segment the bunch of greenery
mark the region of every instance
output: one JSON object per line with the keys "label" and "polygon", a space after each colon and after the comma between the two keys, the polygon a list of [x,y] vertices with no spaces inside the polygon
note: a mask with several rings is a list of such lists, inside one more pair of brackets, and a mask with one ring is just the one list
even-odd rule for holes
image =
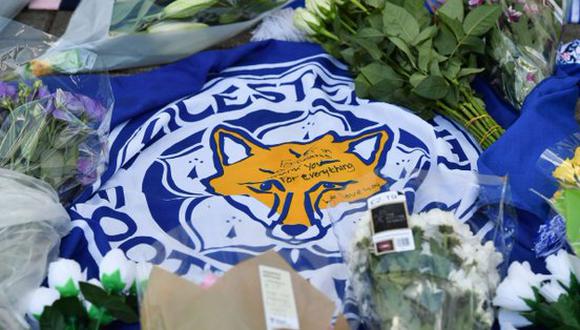
{"label": "bunch of greenery", "polygon": [[487,44],[485,36],[497,23],[502,13],[500,5],[494,4],[484,4],[471,10],[460,0],[449,0],[432,15],[425,6],[423,0],[365,0],[359,1],[309,0],[305,9],[296,11],[295,24],[307,32],[313,40],[317,41],[332,55],[345,61],[356,76],[356,92],[359,97],[375,99],[405,106],[427,120],[437,114],[442,114],[462,124],[477,140],[484,149],[488,147],[501,136],[503,130],[487,113],[483,101],[477,97],[470,84],[473,77],[484,70],[478,62],[478,56],[483,55]]}

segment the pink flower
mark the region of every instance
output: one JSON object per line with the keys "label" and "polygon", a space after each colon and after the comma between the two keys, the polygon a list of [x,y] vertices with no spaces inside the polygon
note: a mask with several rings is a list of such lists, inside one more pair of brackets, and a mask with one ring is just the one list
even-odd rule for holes
{"label": "pink flower", "polygon": [[565,61],[569,61],[571,57],[570,54],[571,53],[564,52],[566,53],[562,53],[561,56]]}
{"label": "pink flower", "polygon": [[485,3],[485,0],[469,0],[468,4],[471,6],[479,6]]}
{"label": "pink flower", "polygon": [[514,9],[513,6],[509,6],[505,14],[506,15],[508,20],[510,23],[517,22],[518,22],[520,18],[522,15],[522,13]]}
{"label": "pink flower", "polygon": [[532,83],[536,81],[536,75],[533,73],[529,72],[526,77],[526,81]]}
{"label": "pink flower", "polygon": [[533,15],[539,13],[539,8],[537,4],[533,3],[529,4],[530,3],[526,3],[523,8],[526,14],[529,15]]}

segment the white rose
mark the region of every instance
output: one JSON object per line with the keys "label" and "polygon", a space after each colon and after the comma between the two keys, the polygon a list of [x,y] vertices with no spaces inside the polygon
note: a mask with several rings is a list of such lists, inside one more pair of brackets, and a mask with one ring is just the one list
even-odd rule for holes
{"label": "white rose", "polygon": [[43,287],[39,287],[28,296],[28,308],[27,312],[30,316],[35,318],[39,320],[46,306],[47,307],[52,306],[52,304],[60,298],[60,294],[57,290],[50,288]]}
{"label": "white rose", "polygon": [[546,263],[546,267],[554,277],[554,278],[563,283],[566,287],[570,286],[571,275],[574,271],[571,260],[573,256],[569,255],[566,251],[562,249],[555,254],[548,256],[545,261]]}
{"label": "white rose", "polygon": [[306,0],[305,2],[306,8],[310,13],[314,14],[323,20],[329,20],[334,19],[335,16],[333,8],[333,4],[331,0]]}
{"label": "white rose", "polygon": [[178,31],[192,30],[196,30],[203,29],[208,27],[208,25],[202,23],[192,22],[169,21],[167,22],[161,22],[154,24],[147,28],[147,32],[152,33],[158,33]]}
{"label": "white rose", "polygon": [[529,320],[524,317],[517,312],[501,308],[498,315],[498,320],[501,330],[508,330],[515,329],[518,327],[523,327],[528,326],[532,324]]}
{"label": "white rose", "polygon": [[309,35],[314,35],[318,32],[316,30],[321,26],[321,22],[319,20],[315,15],[303,8],[297,8],[295,12],[293,19],[294,25],[299,29],[303,31]]}
{"label": "white rose", "polygon": [[135,263],[126,259],[124,252],[119,249],[111,249],[103,258],[99,266],[100,270],[100,275],[99,277],[104,289],[110,292],[118,293],[120,292],[129,290],[133,284],[135,279]]}
{"label": "white rose", "polygon": [[48,283],[49,287],[58,290],[63,297],[77,296],[79,293],[79,281],[83,281],[83,278],[80,265],[74,260],[60,258],[56,261],[51,263],[48,268]]}
{"label": "white rose", "polygon": [[206,9],[214,5],[218,1],[214,0],[178,0],[171,3],[164,8],[162,13],[165,18],[173,18],[178,19],[185,18],[189,18],[193,16],[202,10]]}
{"label": "white rose", "polygon": [[493,300],[494,305],[515,311],[529,311],[530,308],[523,299],[534,299],[535,297],[532,287],[540,287],[540,283],[547,278],[545,275],[534,274],[528,262],[521,263],[517,262],[513,262],[508,269],[508,275],[500,284],[497,289],[495,298]]}

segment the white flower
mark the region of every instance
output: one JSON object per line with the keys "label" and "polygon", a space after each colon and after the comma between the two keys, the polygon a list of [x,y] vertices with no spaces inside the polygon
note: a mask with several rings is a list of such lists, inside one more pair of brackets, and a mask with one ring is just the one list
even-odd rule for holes
{"label": "white flower", "polygon": [[548,256],[545,261],[546,263],[546,267],[554,277],[554,278],[563,283],[566,287],[570,286],[571,275],[574,270],[572,264],[572,260],[571,260],[573,256],[569,255],[566,251],[562,249],[555,254]]}
{"label": "white flower", "polygon": [[562,294],[567,294],[566,290],[556,281],[552,280],[547,283],[543,284],[540,289],[540,293],[548,302],[553,303],[557,301]]}
{"label": "white flower", "polygon": [[28,314],[36,319],[40,318],[45,308],[51,306],[54,302],[60,298],[60,294],[57,290],[50,288],[43,287],[39,287],[28,296]]}
{"label": "white flower", "polygon": [[209,8],[217,2],[216,0],[178,0],[171,3],[164,8],[163,12],[164,18],[173,18],[177,19],[184,18],[189,18],[193,16],[200,11]]}
{"label": "white flower", "polygon": [[99,266],[100,270],[100,280],[105,290],[116,293],[129,290],[133,284],[135,279],[135,263],[128,260],[120,249],[112,249],[104,256]]}
{"label": "white flower", "polygon": [[532,287],[539,287],[541,282],[546,278],[546,276],[533,273],[528,262],[521,263],[517,262],[513,262],[508,269],[508,275],[500,284],[497,289],[496,295],[493,301],[494,305],[515,311],[529,311],[530,308],[523,299],[535,299]]}
{"label": "white flower", "polygon": [[309,35],[313,35],[317,33],[317,29],[321,26],[321,22],[319,20],[315,15],[303,8],[297,8],[295,12],[293,21],[295,26],[299,29],[305,32]]}
{"label": "white flower", "polygon": [[206,28],[209,26],[202,23],[192,22],[170,21],[164,21],[151,25],[148,29],[147,27],[147,32],[152,33],[158,33],[180,31],[193,30],[197,30]]}
{"label": "white flower", "polygon": [[48,283],[49,287],[58,290],[63,297],[77,296],[79,293],[79,281],[83,280],[83,278],[80,265],[74,260],[60,258],[56,261],[51,263],[48,268]]}
{"label": "white flower", "polygon": [[334,13],[332,0],[306,0],[305,3],[306,9],[311,13],[317,16],[322,20],[329,20],[334,18]]}
{"label": "white flower", "polygon": [[499,311],[498,318],[499,324],[501,329],[504,330],[516,329],[518,327],[524,327],[533,324],[527,319],[518,313],[510,310],[501,308]]}

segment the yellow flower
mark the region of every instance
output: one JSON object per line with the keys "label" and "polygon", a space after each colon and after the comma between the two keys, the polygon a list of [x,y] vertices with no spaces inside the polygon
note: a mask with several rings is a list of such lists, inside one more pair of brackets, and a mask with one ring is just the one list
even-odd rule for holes
{"label": "yellow flower", "polygon": [[572,161],[575,167],[580,167],[580,147],[578,147],[577,149],[576,147],[574,158],[573,157]]}
{"label": "yellow flower", "polygon": [[552,201],[554,202],[558,200],[562,197],[562,190],[557,190],[559,191],[556,191],[552,197]]}
{"label": "yellow flower", "polygon": [[574,166],[571,161],[572,160],[567,159],[564,161],[554,170],[553,175],[556,178],[566,184],[576,184],[575,174],[575,170]]}
{"label": "yellow flower", "polygon": [[35,60],[30,61],[30,70],[34,76],[39,77],[45,76],[53,73],[53,69],[51,64],[46,61],[40,60],[35,59]]}

